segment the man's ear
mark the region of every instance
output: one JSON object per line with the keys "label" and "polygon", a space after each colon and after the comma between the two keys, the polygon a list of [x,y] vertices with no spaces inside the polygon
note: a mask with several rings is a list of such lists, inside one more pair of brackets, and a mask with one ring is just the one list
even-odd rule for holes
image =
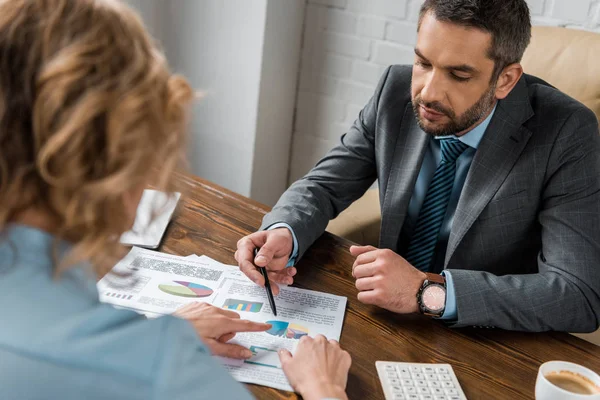
{"label": "man's ear", "polygon": [[504,99],[512,90],[523,74],[523,69],[520,63],[515,63],[507,66],[503,69],[498,79],[495,93],[495,97],[499,100]]}

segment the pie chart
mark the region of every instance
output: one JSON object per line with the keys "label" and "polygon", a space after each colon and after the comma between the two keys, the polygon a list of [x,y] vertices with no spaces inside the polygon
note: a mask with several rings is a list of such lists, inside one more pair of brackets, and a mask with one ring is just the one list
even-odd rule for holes
{"label": "pie chart", "polygon": [[282,337],[290,339],[299,339],[303,336],[308,335],[308,328],[305,327],[298,324],[285,322],[286,321],[267,321],[267,323],[271,324],[272,328],[265,332],[271,335]]}
{"label": "pie chart", "polygon": [[192,298],[207,297],[213,294],[213,290],[206,286],[195,283],[183,281],[173,281],[177,285],[165,284],[161,284],[157,287],[163,292],[175,296]]}

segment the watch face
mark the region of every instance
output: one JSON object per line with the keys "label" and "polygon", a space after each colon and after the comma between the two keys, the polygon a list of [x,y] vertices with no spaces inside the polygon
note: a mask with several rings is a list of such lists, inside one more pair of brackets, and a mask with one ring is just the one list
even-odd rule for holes
{"label": "watch face", "polygon": [[430,285],[424,289],[422,295],[422,301],[424,306],[430,310],[434,312],[442,310],[445,307],[446,293],[445,289],[440,285]]}

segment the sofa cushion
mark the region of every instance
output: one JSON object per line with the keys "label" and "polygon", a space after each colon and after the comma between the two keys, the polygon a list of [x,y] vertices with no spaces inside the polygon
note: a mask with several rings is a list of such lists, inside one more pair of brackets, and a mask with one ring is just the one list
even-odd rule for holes
{"label": "sofa cushion", "polygon": [[580,30],[557,27],[534,27],[532,33],[532,40],[522,60],[522,64],[526,73],[541,78],[570,96],[578,100],[594,111],[596,115],[600,120],[600,34]]}

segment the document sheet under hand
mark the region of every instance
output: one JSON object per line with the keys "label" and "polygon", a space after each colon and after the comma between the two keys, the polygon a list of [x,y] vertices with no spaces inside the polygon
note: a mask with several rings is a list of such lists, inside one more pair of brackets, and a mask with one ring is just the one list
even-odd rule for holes
{"label": "document sheet under hand", "polygon": [[339,340],[347,301],[344,297],[308,290],[283,286],[275,299],[279,316],[273,316],[265,290],[252,282],[234,266],[225,265],[205,256],[180,257],[134,247],[129,254],[112,269],[115,274],[109,274],[97,283],[100,300],[118,307],[132,309],[151,318],[172,313],[183,306],[193,302],[204,302],[239,313],[242,318],[271,324],[272,328],[266,332],[238,333],[232,341],[250,349],[254,355],[249,360],[237,360],[218,357],[235,379],[241,382],[252,383],[289,391],[293,391],[284,374],[276,351],[284,347],[294,353],[299,339],[305,335],[314,336],[320,333],[330,339]]}

